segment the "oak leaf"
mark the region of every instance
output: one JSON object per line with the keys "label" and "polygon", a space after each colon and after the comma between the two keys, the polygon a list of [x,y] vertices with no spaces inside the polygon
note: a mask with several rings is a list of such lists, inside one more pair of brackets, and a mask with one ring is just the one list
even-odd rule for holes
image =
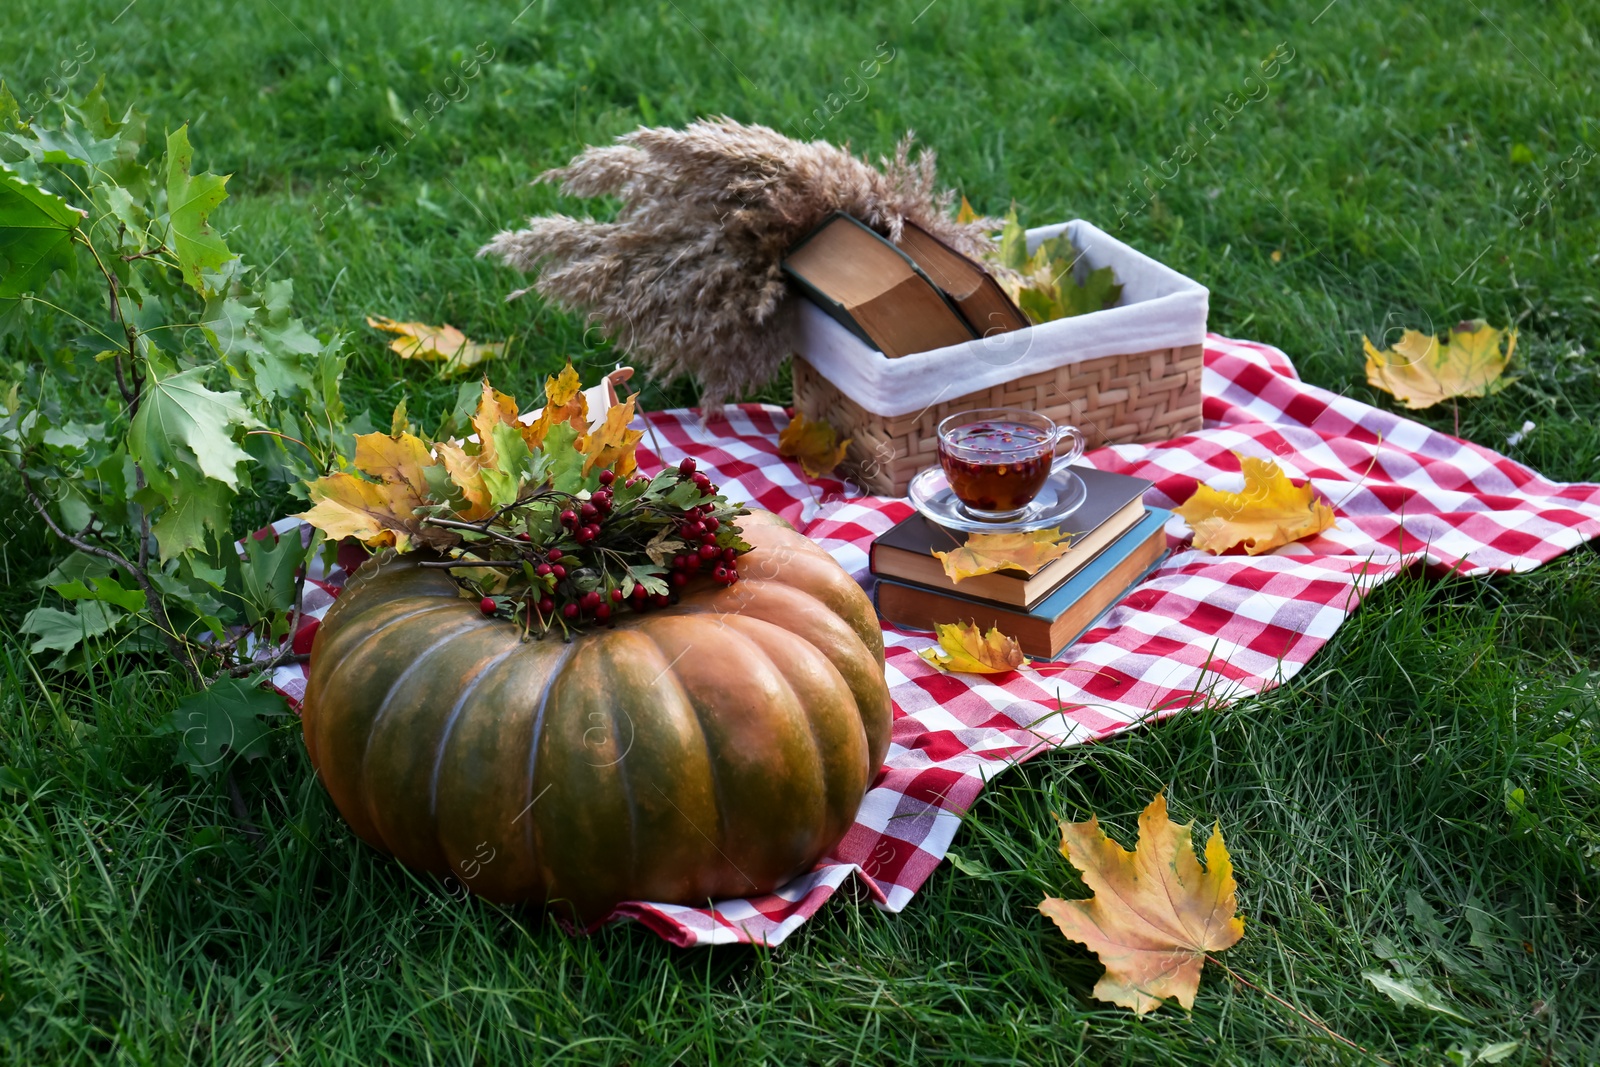
{"label": "oak leaf", "polygon": [[1261,554],[1325,530],[1336,522],[1331,508],[1317,499],[1315,490],[1309,482],[1297,487],[1273,462],[1237,454],[1245,478],[1242,492],[1226,492],[1201,484],[1186,502],[1173,510],[1194,529],[1194,547],[1217,555],[1241,543],[1249,555]]}
{"label": "oak leaf", "polygon": [[1510,381],[1502,377],[1514,353],[1517,330],[1502,331],[1489,326],[1483,319],[1460,322],[1447,334],[1444,345],[1434,336],[1407,329],[1398,343],[1382,353],[1363,335],[1368,383],[1393,395],[1410,409],[1425,409],[1455,397],[1479,398],[1502,391]]}
{"label": "oak leaf", "polygon": [[941,671],[986,674],[1005,673],[1019,669],[1029,664],[1015,640],[992,627],[986,635],[973,622],[936,625],[939,647],[918,650],[918,655],[931,666]]}
{"label": "oak leaf", "polygon": [[1102,831],[1095,816],[1083,823],[1061,823],[1061,851],[1080,872],[1095,896],[1081,901],[1046,897],[1038,907],[1070,939],[1087,945],[1107,969],[1092,991],[1094,997],[1145,1014],[1173,996],[1187,1009],[1192,1008],[1206,954],[1230,948],[1244,935],[1244,919],[1237,916],[1236,885],[1220,827],[1215,825],[1206,846],[1206,868],[1200,867],[1192,841],[1192,822],[1180,825],[1170,821],[1164,794],[1158,794],[1142,813],[1136,849],[1129,853]]}
{"label": "oak leaf", "polygon": [[818,478],[828,476],[843,461],[847,447],[853,439],[847,438],[841,441],[836,430],[826,422],[808,420],[801,412],[797,412],[786,427],[779,433],[778,450],[780,456],[797,460],[807,477]]}
{"label": "oak leaf", "polygon": [[399,336],[389,342],[389,347],[403,359],[446,363],[445,374],[452,374],[470,369],[503,353],[505,342],[481,343],[470,340],[462,331],[449,324],[436,326],[418,322],[401,322],[382,316],[367,316],[367,325]]}
{"label": "oak leaf", "polygon": [[1007,570],[1016,570],[1031,576],[1069,551],[1071,534],[1063,535],[1058,527],[1049,529],[1023,532],[991,534],[971,534],[962,547],[948,552],[934,551],[933,555],[941,560],[945,574],[954,582],[958,583],[965,578]]}

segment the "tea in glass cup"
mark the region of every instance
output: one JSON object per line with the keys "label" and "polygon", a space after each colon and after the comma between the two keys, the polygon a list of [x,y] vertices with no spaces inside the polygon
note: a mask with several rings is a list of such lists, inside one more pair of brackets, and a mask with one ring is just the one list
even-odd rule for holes
{"label": "tea in glass cup", "polygon": [[[1056,463],[1069,464],[1082,456],[1086,440],[1075,427],[1059,425],[1044,415],[1022,409],[990,408],[958,412],[946,417],[938,425],[938,452],[941,466],[962,509],[973,518],[988,521],[1010,521],[1020,516],[1045,485]],[[1073,448],[1059,459],[1054,455],[1057,444],[1065,437],[1073,438]]]}

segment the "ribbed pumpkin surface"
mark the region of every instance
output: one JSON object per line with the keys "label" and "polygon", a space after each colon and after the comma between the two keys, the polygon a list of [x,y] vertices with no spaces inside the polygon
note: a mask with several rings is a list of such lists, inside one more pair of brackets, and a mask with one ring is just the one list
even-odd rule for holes
{"label": "ribbed pumpkin surface", "polygon": [[847,829],[887,750],[891,716],[881,633],[868,597],[830,556],[774,516],[762,511],[738,520],[753,551],[739,560],[740,582],[729,588],[692,586],[678,605],[586,632],[568,644],[555,637],[522,643],[512,623],[484,617],[445,574],[403,560],[371,561],[352,579],[318,628],[302,721],[309,754],[339,810],[362,838],[414,867],[456,875],[473,891],[497,901],[562,900],[588,920],[626,899],[689,903],[770,891],[811,866]]}

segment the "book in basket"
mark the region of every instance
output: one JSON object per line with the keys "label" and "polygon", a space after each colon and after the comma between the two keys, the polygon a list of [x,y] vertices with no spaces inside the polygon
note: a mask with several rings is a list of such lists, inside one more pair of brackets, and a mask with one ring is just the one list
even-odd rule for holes
{"label": "book in basket", "polygon": [[973,599],[983,599],[1014,607],[1031,608],[1146,516],[1142,495],[1152,485],[1151,481],[1079,465],[1072,468],[1082,481],[1088,494],[1082,506],[1058,526],[1063,534],[1071,535],[1070,551],[1031,576],[1007,570],[963,579],[958,584],[948,577],[932,551],[953,551],[966,543],[967,534],[940,527],[916,513],[878,537],[869,550],[869,568],[875,576],[929,587]]}
{"label": "book in basket", "polygon": [[1144,518],[1032,608],[1013,607],[883,578],[876,583],[875,598],[881,617],[899,626],[932,631],[940,624],[971,621],[986,632],[991,626],[1014,638],[1025,655],[1039,659],[1054,659],[1097,623],[1098,619],[1159,565],[1168,552],[1164,526],[1172,512],[1150,507]]}

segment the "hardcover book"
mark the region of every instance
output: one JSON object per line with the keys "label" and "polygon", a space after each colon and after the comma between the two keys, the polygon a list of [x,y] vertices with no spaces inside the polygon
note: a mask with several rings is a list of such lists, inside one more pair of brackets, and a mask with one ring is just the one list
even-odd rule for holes
{"label": "hardcover book", "polygon": [[908,221],[904,224],[900,246],[957,307],[967,322],[980,337],[1029,327],[1033,324],[990,273],[978,263],[956,251],[914,223]]}
{"label": "hardcover book", "polygon": [[882,618],[901,626],[931,631],[939,624],[971,621],[986,632],[992,626],[1015,639],[1025,655],[1043,660],[1056,657],[1096,623],[1097,619],[1154,569],[1168,553],[1164,526],[1172,512],[1150,507],[1147,516],[1031,609],[1015,608],[886,579],[877,581],[875,599]]}
{"label": "hardcover book", "polygon": [[888,357],[898,357],[973,340],[977,335],[955,307],[909,256],[858,220],[838,212],[792,248],[783,262],[783,270],[810,298],[848,330]]}
{"label": "hardcover book", "polygon": [[940,527],[916,513],[878,537],[869,549],[869,566],[872,574],[936,588],[974,599],[985,599],[1015,607],[1031,607],[1144,517],[1143,494],[1153,483],[1148,480],[1099,470],[1085,466],[1073,466],[1088,492],[1085,502],[1059,526],[1063,534],[1072,534],[1071,550],[1030,577],[1014,570],[966,578],[957,584],[947,577],[933,551],[949,551],[965,545],[967,534]]}

